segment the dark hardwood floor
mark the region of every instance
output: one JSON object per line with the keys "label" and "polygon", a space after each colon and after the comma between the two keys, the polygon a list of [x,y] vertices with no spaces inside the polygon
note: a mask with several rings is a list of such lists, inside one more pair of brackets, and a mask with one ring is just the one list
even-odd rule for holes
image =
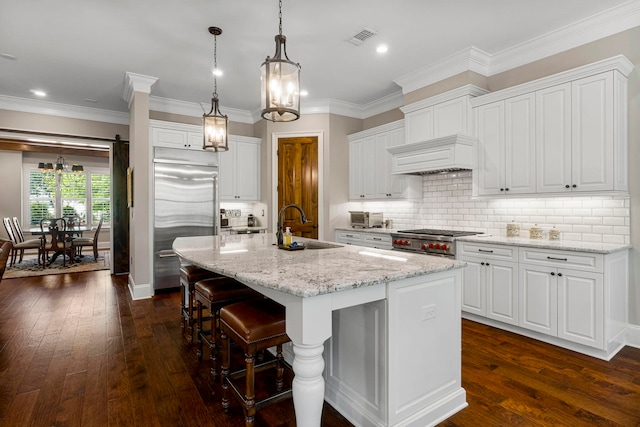
{"label": "dark hardwood floor", "polygon": [[[243,426],[243,414],[235,401],[229,413],[223,413],[219,401],[219,392],[209,376],[209,361],[198,364],[193,347],[183,339],[180,326],[178,293],[163,294],[148,300],[131,301],[124,276],[112,277],[105,271],[3,280],[0,284],[0,426]],[[443,426],[536,426],[557,425],[576,426],[609,425],[640,426],[640,350],[627,347],[609,363],[471,322],[463,321],[463,384],[467,392],[468,407],[444,422]],[[295,426],[292,402],[287,401],[259,410],[256,426]],[[322,426],[351,426],[348,422],[325,404]]]}

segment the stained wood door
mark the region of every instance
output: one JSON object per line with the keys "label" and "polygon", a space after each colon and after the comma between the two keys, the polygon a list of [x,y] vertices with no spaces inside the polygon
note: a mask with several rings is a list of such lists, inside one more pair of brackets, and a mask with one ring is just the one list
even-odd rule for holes
{"label": "stained wood door", "polygon": [[278,138],[278,213],[283,206],[294,203],[302,208],[308,220],[306,224],[302,224],[299,212],[294,209],[287,209],[284,215],[283,228],[290,227],[293,235],[314,239],[318,239],[318,137],[294,137],[292,138]]}

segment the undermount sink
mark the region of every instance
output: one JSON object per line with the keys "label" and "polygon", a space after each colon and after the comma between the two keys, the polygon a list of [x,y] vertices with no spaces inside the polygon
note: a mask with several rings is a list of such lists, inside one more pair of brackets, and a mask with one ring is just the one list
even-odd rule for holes
{"label": "undermount sink", "polygon": [[344,246],[340,245],[331,243],[315,241],[309,242],[311,241],[306,241],[304,246],[308,249],[322,249],[339,248]]}

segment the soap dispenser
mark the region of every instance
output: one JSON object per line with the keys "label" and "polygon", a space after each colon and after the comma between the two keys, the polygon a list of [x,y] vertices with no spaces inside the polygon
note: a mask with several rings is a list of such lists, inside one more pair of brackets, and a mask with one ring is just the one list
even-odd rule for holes
{"label": "soap dispenser", "polygon": [[284,244],[285,246],[289,246],[292,242],[292,235],[290,227],[286,227],[286,230],[284,234]]}

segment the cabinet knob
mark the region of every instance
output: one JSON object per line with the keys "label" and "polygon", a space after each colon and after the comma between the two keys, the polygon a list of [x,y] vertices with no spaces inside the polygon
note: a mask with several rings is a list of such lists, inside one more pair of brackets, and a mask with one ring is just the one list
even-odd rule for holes
{"label": "cabinet knob", "polygon": [[565,185],[565,188],[569,189],[570,187],[570,185]]}
{"label": "cabinet knob", "polygon": [[500,191],[504,191],[504,188],[500,188]]}
{"label": "cabinet knob", "polygon": [[561,277],[562,275],[562,273],[558,273],[558,276]]}
{"label": "cabinet knob", "polygon": [[491,265],[487,262],[486,265],[487,266]]}
{"label": "cabinet knob", "polygon": [[553,276],[556,274],[553,272],[549,273]]}
{"label": "cabinet knob", "polygon": [[575,188],[578,186],[575,184],[573,184],[572,187]]}
{"label": "cabinet knob", "polygon": [[509,191],[509,188],[506,188],[505,191]]}
{"label": "cabinet knob", "polygon": [[485,265],[485,263],[483,262],[481,262],[481,265]]}

